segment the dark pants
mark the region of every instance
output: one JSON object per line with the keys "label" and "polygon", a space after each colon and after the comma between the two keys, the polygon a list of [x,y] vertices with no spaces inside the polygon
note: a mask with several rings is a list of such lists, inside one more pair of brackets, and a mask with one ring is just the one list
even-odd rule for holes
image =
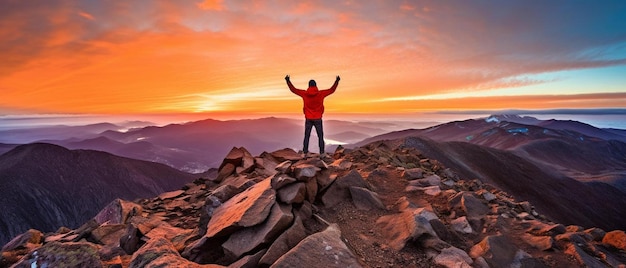
{"label": "dark pants", "polygon": [[322,119],[306,119],[305,122],[305,131],[303,147],[303,152],[305,153],[309,153],[308,149],[311,131],[312,127],[315,126],[316,131],[318,138],[318,142],[320,150],[320,154],[323,154],[325,145],[323,136],[323,132]]}

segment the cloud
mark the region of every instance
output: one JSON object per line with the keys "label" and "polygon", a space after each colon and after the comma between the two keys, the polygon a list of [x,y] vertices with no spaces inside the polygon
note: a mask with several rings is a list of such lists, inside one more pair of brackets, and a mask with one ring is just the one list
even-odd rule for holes
{"label": "cloud", "polygon": [[[342,75],[341,94],[332,97],[352,109],[362,109],[349,103],[371,103],[373,99],[391,101],[503,95],[527,94],[517,88],[541,84],[551,84],[560,78],[533,76],[567,70],[579,70],[626,65],[626,30],[621,27],[626,3],[613,2],[602,5],[591,3],[509,1],[505,2],[427,1],[215,1],[81,1],[53,0],[42,2],[26,0],[7,2],[0,11],[0,54],[4,64],[0,65],[0,89],[4,93],[0,105],[44,110],[99,111],[124,108],[112,104],[123,103],[137,109],[152,109],[156,106],[185,108],[185,102],[202,102],[202,96],[222,96],[221,103],[240,92],[276,92],[284,86],[281,80],[286,73],[304,81],[313,78],[332,80],[336,74]],[[224,108],[241,109],[250,104],[243,98],[232,98]],[[269,99],[261,99],[266,105],[253,105],[262,111],[277,103]],[[181,96],[197,96],[197,100],[185,99],[178,105],[171,102]],[[280,95],[272,95],[283,105]]]}

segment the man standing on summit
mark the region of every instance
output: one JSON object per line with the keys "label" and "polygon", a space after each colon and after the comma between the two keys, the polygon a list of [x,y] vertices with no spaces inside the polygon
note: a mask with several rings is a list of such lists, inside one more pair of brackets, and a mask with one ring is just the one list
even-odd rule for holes
{"label": "man standing on summit", "polygon": [[305,117],[305,128],[303,148],[303,152],[305,156],[309,153],[308,148],[311,130],[314,125],[318,138],[318,142],[320,150],[320,155],[325,155],[325,145],[323,135],[322,117],[324,110],[324,106],[323,104],[324,98],[335,92],[341,77],[337,76],[335,81],[331,88],[326,90],[318,90],[315,80],[310,80],[307,90],[296,89],[291,82],[288,74],[285,78],[287,84],[291,92],[303,98],[303,110]]}

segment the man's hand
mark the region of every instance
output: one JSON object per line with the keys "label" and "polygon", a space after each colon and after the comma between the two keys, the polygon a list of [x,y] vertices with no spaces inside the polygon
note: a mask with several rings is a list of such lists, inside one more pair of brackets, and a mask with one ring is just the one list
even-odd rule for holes
{"label": "man's hand", "polygon": [[336,77],[336,81],[339,81],[340,80],[340,76],[338,74]]}
{"label": "man's hand", "polygon": [[285,78],[286,81],[290,81],[290,76],[288,75],[286,75]]}

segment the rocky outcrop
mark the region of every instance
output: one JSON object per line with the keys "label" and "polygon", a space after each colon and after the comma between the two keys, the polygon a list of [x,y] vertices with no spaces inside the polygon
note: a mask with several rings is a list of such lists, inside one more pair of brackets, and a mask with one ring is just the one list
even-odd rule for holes
{"label": "rocky outcrop", "polygon": [[427,158],[414,148],[393,147],[381,142],[351,150],[339,147],[332,159],[304,158],[293,150],[284,149],[254,157],[244,148],[233,148],[224,160],[216,178],[200,178],[178,190],[165,193],[153,198],[130,201],[116,200],[108,205],[94,218],[75,230],[64,229],[44,234],[36,230],[31,230],[15,238],[2,249],[0,267],[29,267],[34,264],[53,266],[61,260],[71,260],[73,266],[108,267],[581,267],[622,267],[626,261],[623,231],[616,230],[608,232],[601,229],[559,224],[538,213],[530,203],[518,200],[504,192],[478,180],[463,180],[436,160]]}

